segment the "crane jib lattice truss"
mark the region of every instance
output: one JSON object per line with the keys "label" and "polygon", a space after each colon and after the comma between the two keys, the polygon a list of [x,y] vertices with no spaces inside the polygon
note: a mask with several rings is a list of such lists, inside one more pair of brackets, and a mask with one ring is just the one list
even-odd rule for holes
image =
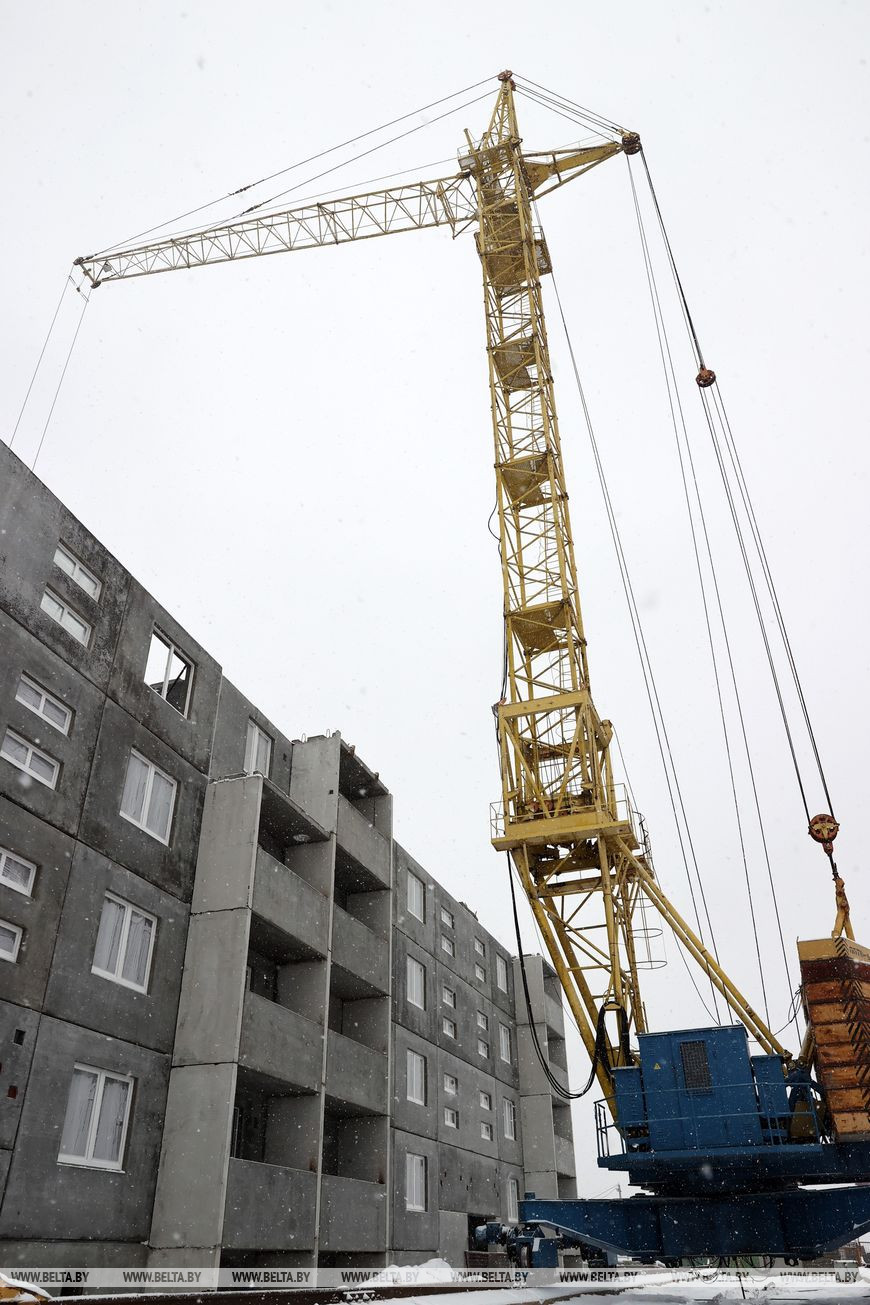
{"label": "crane jib lattice truss", "polygon": [[652,904],[764,1052],[786,1056],[780,1043],[662,891],[635,832],[630,809],[614,781],[610,755],[612,725],[600,717],[592,700],[572,534],[542,299],[542,279],[551,271],[546,241],[534,222],[533,201],[618,153],[636,153],[640,142],[632,132],[592,147],[537,153],[522,152],[511,75],[504,73],[489,128],[478,141],[467,136],[457,175],[303,205],[76,261],[94,288],[103,282],[448,225],[455,235],[474,226],[482,270],[495,455],[500,554],[503,583],[506,678],[503,698],[496,707],[502,784],[501,800],[493,807],[493,845],[510,855],[603,1091],[611,1100],[612,1068],[630,1064],[629,1036],[646,1030],[632,919],[640,893]]}

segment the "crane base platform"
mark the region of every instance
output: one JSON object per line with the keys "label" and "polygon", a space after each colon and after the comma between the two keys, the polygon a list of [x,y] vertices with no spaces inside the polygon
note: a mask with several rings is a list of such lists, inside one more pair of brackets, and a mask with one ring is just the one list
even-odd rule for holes
{"label": "crane base platform", "polygon": [[639,1195],[623,1200],[540,1200],[529,1198],[520,1203],[520,1220],[527,1225],[542,1225],[556,1229],[566,1240],[591,1244],[645,1262],[691,1256],[785,1255],[811,1259],[870,1232],[870,1184],[822,1190],[797,1190],[745,1193],[707,1198]]}

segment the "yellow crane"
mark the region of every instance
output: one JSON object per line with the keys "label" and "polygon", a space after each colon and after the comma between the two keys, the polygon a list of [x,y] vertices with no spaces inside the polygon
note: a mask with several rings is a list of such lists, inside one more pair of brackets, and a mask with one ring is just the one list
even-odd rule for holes
{"label": "yellow crane", "polygon": [[551,268],[546,242],[534,219],[535,201],[612,157],[641,151],[639,135],[624,131],[596,146],[531,153],[522,150],[512,74],[499,74],[500,87],[489,125],[479,140],[467,133],[455,175],[291,208],[76,260],[90,285],[445,225],[455,234],[474,228],[482,270],[495,459],[506,669],[504,697],[496,707],[503,795],[493,810],[493,846],[509,853],[603,1091],[610,1097],[613,1068],[632,1064],[629,1036],[646,1030],[632,924],[639,893],[652,904],[764,1052],[786,1055],[781,1044],[665,894],[640,846],[627,801],[614,780],[610,751],[613,730],[593,702],[541,287]]}

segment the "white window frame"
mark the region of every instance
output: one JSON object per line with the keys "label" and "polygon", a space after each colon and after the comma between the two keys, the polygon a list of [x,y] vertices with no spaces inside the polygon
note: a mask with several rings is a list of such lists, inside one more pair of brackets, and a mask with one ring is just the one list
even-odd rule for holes
{"label": "white window frame", "polygon": [[[9,763],[41,784],[55,791],[60,771],[60,763],[46,752],[32,744],[22,736],[7,727],[0,748],[0,756]],[[34,755],[53,766],[52,778],[48,779],[31,769],[30,764]],[[6,739],[11,739],[23,746],[27,751],[27,756],[23,762],[11,756],[5,751]]]}
{"label": "white window frame", "polygon": [[[59,541],[56,548],[53,561],[79,588],[95,601],[99,600],[102,589],[102,583],[94,573],[65,545]],[[82,583],[83,577],[91,583]]]}
{"label": "white window frame", "polygon": [[502,991],[508,993],[508,968],[506,959],[498,953],[496,955],[496,980],[498,988]]}
{"label": "white window frame", "polygon": [[485,1059],[488,1059],[490,1055],[490,1046],[488,1042],[481,1038],[478,1038],[477,1043],[477,1049],[478,1055]]}
{"label": "white window frame", "polygon": [[486,971],[484,967],[478,963],[475,963],[474,970],[475,977],[479,982],[484,983],[487,981]]}
{"label": "white window frame", "polygon": [[7,952],[0,947],[0,960],[4,960],[16,964],[23,936],[23,929],[19,926],[5,920],[0,920],[0,926],[13,932],[15,936],[13,942],[13,949],[11,953]]}
{"label": "white window frame", "polygon": [[[68,735],[73,713],[69,707],[26,673],[22,671],[16,691],[16,700],[51,727],[64,735]],[[46,703],[49,703],[65,716],[65,723],[60,725],[48,715],[44,711]],[[25,685],[39,695],[40,701],[37,706],[21,696],[21,690]]]}
{"label": "white window frame", "polygon": [[[271,767],[273,746],[274,740],[254,720],[249,718],[247,726],[244,770],[246,775],[262,774],[265,778],[269,778]],[[265,742],[267,755],[266,766],[261,770],[257,765],[258,754],[260,750],[259,745],[261,740]]]}
{"label": "white window frame", "polygon": [[455,929],[455,915],[447,908],[443,906],[440,909],[440,917],[442,924],[451,929]]}
{"label": "white window frame", "polygon": [[[119,813],[125,820],[165,845],[169,845],[178,786],[176,780],[150,761],[135,749],[131,749],[128,760],[134,756],[148,768],[142,811],[142,820],[138,819],[121,809]],[[165,837],[156,832],[145,823],[149,809],[153,787],[154,773],[158,774],[172,785],[172,795]],[[122,786],[122,803],[124,791]],[[126,770],[124,785],[126,786]]]}
{"label": "white window frame", "polygon": [[[92,625],[73,607],[50,587],[46,586],[40,604],[41,610],[71,635],[74,639],[85,647],[89,646],[93,630]],[[61,611],[59,616],[46,605],[46,600],[59,606]],[[71,628],[69,618],[85,628],[85,634],[80,633],[76,628]]]}
{"label": "white window frame", "polygon": [[[87,1139],[85,1156],[74,1156],[60,1152],[56,1161],[60,1164],[122,1172],[130,1116],[134,1085],[134,1080],[132,1076],[104,1070],[94,1066],[76,1062],[73,1072],[80,1071],[84,1073],[97,1075],[98,1079]],[[99,1119],[105,1085],[108,1079],[125,1082],[129,1085],[125,1105],[125,1113],[120,1141],[118,1161],[108,1161],[97,1159],[92,1155]],[[69,1101],[69,1091],[72,1085],[71,1078],[67,1098],[67,1108]]]}
{"label": "white window frame", "polygon": [[[0,847],[0,884],[27,897],[31,896],[37,870],[37,866],[9,849]],[[8,860],[12,860],[29,871],[29,879],[26,887],[8,878],[5,872]]]}
{"label": "white window frame", "polygon": [[492,1112],[492,1095],[484,1090],[479,1090],[479,1105],[481,1109],[488,1112]]}
{"label": "white window frame", "polygon": [[454,940],[442,933],[441,938],[441,948],[443,952],[452,958],[455,958],[455,945]]}
{"label": "white window frame", "polygon": [[477,1027],[485,1032],[489,1032],[489,1018],[483,1011],[477,1011]]}
{"label": "white window frame", "polygon": [[[406,1054],[406,1097],[408,1101],[423,1106],[427,1105],[427,1061],[424,1055],[408,1047]],[[414,1094],[419,1086],[419,1095]]]}
{"label": "white window frame", "polygon": [[474,941],[474,949],[476,954],[485,957],[486,955],[486,946],[482,939],[475,936]]}
{"label": "white window frame", "polygon": [[[411,871],[407,870],[406,899],[408,912],[421,923],[425,923],[426,883]],[[414,900],[418,889],[419,891],[419,901]],[[413,908],[419,903],[419,912]]]}
{"label": "white window frame", "polygon": [[456,990],[451,988],[447,985],[442,985],[442,1003],[450,1008],[455,1010],[457,1006],[457,999]]}
{"label": "white window frame", "polygon": [[428,1208],[428,1165],[426,1156],[408,1152],[406,1156],[405,1177],[405,1207],[407,1212],[426,1212]]}
{"label": "white window frame", "polygon": [[487,1141],[493,1141],[494,1139],[493,1125],[488,1121],[482,1121],[481,1124],[480,1131],[481,1139]]}
{"label": "white window frame", "polygon": [[500,1059],[504,1062],[509,1064],[512,1063],[512,1040],[510,1028],[500,1023],[499,1026],[499,1041]]}
{"label": "white window frame", "polygon": [[[151,653],[155,640],[166,649],[166,655],[163,674],[162,687],[158,688],[146,681],[146,686],[182,717],[188,720],[195,672],[195,665],[191,658],[181,650],[175,642],[157,626],[153,626],[150,639],[146,664],[151,658]],[[186,694],[183,707],[178,707],[168,699],[170,684],[170,672],[173,654],[189,669],[186,687]]]}
{"label": "white window frame", "polygon": [[458,1095],[458,1090],[459,1086],[458,1077],[448,1073],[444,1073],[443,1078],[443,1090],[446,1095]]}
{"label": "white window frame", "polygon": [[516,1140],[516,1105],[511,1099],[505,1098],[503,1102],[503,1121],[504,1135],[507,1140]]}
{"label": "white window frame", "polygon": [[444,1127],[458,1130],[459,1126],[459,1111],[454,1107],[444,1107]]}
{"label": "white window frame", "polygon": [[[147,993],[157,930],[157,918],[152,914],[111,892],[105,892],[103,901],[111,901],[125,909],[118,951],[116,973],[106,970],[92,963],[92,973],[133,990]],[[135,983],[121,976],[128,943],[130,926],[133,912],[152,922],[152,926],[143,984]]]}
{"label": "white window frame", "polygon": [[509,1177],[507,1183],[507,1218],[509,1222],[518,1222],[519,1218],[519,1211],[518,1207],[519,1199],[519,1187],[518,1180],[513,1177]]}
{"label": "white window frame", "polygon": [[[422,1010],[426,1010],[426,970],[422,962],[409,955],[406,959],[406,993],[408,1003]],[[416,985],[412,981],[412,977],[420,979],[420,1001],[415,1000],[413,994]]]}
{"label": "white window frame", "polygon": [[442,1028],[444,1035],[456,1041],[458,1031],[456,1022],[445,1015],[442,1020]]}

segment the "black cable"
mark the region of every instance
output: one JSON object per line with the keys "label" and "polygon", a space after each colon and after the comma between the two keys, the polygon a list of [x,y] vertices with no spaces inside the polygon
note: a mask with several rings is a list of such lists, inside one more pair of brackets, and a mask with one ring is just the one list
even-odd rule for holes
{"label": "black cable", "polygon": [[548,88],[544,87],[521,74],[517,74],[514,79],[517,84],[523,83],[528,87],[534,88],[540,94],[584,117],[590,123],[594,122],[611,132],[621,134],[623,130],[618,124],[591,110],[587,109],[573,101]]}
{"label": "black cable", "polygon": [[105,247],[92,256],[95,258],[155,232],[235,196],[339,150],[347,147],[388,128],[475,89],[492,81],[490,76],[472,85],[391,120],[337,145],[328,148],[253,182],[248,183],[222,196],[139,233]]}
{"label": "black cable", "polygon": [[68,352],[39,442],[32,464],[31,469],[35,471],[36,464],[42,449],[44,441],[67,370],[79,333],[90,298],[90,296],[82,294],[84,301],[81,314]]}
{"label": "black cable", "polygon": [[20,423],[22,418],[52,333],[64,298],[70,285],[74,284],[71,276],[67,273],[61,295],[59,299],[41,349],[14,427],[8,446],[11,450],[14,443]]}

